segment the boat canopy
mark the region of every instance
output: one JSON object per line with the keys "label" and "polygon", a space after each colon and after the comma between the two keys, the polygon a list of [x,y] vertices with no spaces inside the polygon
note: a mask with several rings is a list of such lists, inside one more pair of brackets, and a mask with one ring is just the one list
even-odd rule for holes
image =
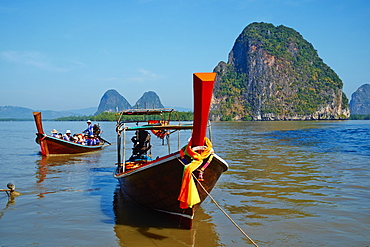
{"label": "boat canopy", "polygon": [[[180,130],[193,129],[193,124],[181,124],[176,110],[169,108],[160,108],[158,109],[135,109],[125,110],[120,112],[116,114],[117,127],[117,132],[121,132],[123,130],[127,131],[146,130]],[[126,118],[123,116],[143,116],[143,119],[136,119]],[[137,126],[130,127],[125,125],[125,123],[137,123]],[[144,116],[158,116],[158,120],[152,120],[156,118],[147,118]],[[138,123],[141,122],[146,122],[149,124],[139,126]],[[170,124],[171,120],[173,122],[178,122],[178,124]]]}
{"label": "boat canopy", "polygon": [[144,130],[175,130],[192,129],[194,125],[190,124],[184,124],[182,125],[147,125],[130,127],[126,127],[126,131]]}
{"label": "boat canopy", "polygon": [[131,109],[122,111],[119,113],[116,114],[118,115],[160,115],[164,113],[169,113],[176,112],[174,109],[170,108],[161,108],[157,109]]}
{"label": "boat canopy", "polygon": [[[117,164],[123,164],[126,160],[126,131],[135,131],[134,140],[139,140],[141,136],[147,136],[145,132],[149,131],[162,140],[162,145],[164,145],[164,139],[166,140],[169,154],[171,153],[170,146],[170,136],[176,132],[178,133],[178,149],[181,149],[180,136],[180,130],[193,130],[193,123],[181,123],[178,113],[174,109],[166,108],[160,109],[133,109],[120,112],[116,114],[116,128],[117,136],[118,158]],[[148,150],[150,150],[151,144],[148,140]],[[131,159],[138,155],[134,154],[129,158]],[[137,123],[133,124],[125,125],[128,123]],[[151,157],[151,154],[145,156]],[[136,144],[141,142],[135,142]]]}

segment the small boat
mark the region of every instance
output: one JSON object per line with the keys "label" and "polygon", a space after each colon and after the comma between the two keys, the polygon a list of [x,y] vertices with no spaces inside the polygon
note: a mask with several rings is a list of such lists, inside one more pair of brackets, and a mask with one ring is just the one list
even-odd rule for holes
{"label": "small boat", "polygon": [[[192,124],[181,124],[178,119],[172,120],[177,113],[172,109],[138,109],[122,111],[116,115],[117,121],[116,129],[117,133],[118,155],[117,167],[113,176],[119,180],[121,191],[127,195],[131,200],[142,206],[165,214],[175,219],[181,228],[191,229],[195,212],[211,191],[215,185],[222,173],[228,169],[228,164],[214,152],[211,142],[206,135],[209,124],[208,118],[214,82],[216,73],[194,73],[193,77],[194,95],[194,119]],[[179,147],[176,152],[171,153],[169,145],[167,154],[153,158],[151,154],[150,131],[156,136],[170,143],[169,138],[172,134],[187,129],[192,130],[190,139],[183,148]],[[128,131],[134,131],[132,155],[126,160],[126,137]],[[130,120],[129,116],[142,116],[140,120]],[[136,121],[136,126],[129,126],[132,121]]]}
{"label": "small boat", "polygon": [[106,145],[107,141],[98,136],[100,140],[100,145],[90,146],[84,145],[65,140],[45,134],[43,129],[41,116],[41,112],[33,112],[34,118],[36,124],[37,132],[36,143],[40,144],[41,151],[41,155],[46,156],[53,155],[76,154],[96,151],[101,149]]}

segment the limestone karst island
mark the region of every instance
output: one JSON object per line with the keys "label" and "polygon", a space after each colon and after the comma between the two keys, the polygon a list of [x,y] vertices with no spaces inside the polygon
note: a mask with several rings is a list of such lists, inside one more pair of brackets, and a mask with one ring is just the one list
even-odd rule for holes
{"label": "limestone karst island", "polygon": [[220,62],[213,71],[218,73],[212,105],[212,120],[309,120],[332,119],[347,119],[350,114],[348,100],[342,90],[343,83],[336,73],[327,65],[322,60],[313,46],[302,37],[297,31],[282,25],[276,27],[267,23],[252,23],[245,28],[237,39],[228,57],[228,63]]}

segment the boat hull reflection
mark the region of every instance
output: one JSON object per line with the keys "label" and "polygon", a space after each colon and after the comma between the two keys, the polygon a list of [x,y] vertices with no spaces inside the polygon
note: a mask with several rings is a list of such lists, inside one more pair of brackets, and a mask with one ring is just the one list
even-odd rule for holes
{"label": "boat hull reflection", "polygon": [[215,225],[211,222],[212,218],[200,206],[197,211],[197,216],[193,223],[195,227],[190,230],[178,228],[178,222],[158,212],[154,212],[139,205],[133,201],[120,189],[118,184],[116,191],[115,189],[113,206],[116,224],[114,228],[116,235],[120,242],[121,246],[129,246],[133,247],[140,246],[207,246],[219,246],[219,239],[218,235],[215,231]]}

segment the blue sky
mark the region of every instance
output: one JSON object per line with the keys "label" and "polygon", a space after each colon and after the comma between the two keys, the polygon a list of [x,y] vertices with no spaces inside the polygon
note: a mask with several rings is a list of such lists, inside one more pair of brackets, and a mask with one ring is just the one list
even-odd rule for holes
{"label": "blue sky", "polygon": [[211,72],[220,61],[226,61],[235,41],[245,27],[253,22],[264,22],[290,27],[297,31],[314,46],[323,60],[337,73],[344,83],[344,91],[349,99],[354,91],[363,84],[370,82],[370,1],[364,0],[227,0],[130,0],[112,1],[84,0],[22,1],[0,0],[0,106],[8,105],[25,107],[37,110],[65,110],[97,107],[102,96],[108,89],[115,89],[133,105],[146,91],[155,91],[165,106],[192,108],[192,72]]}

